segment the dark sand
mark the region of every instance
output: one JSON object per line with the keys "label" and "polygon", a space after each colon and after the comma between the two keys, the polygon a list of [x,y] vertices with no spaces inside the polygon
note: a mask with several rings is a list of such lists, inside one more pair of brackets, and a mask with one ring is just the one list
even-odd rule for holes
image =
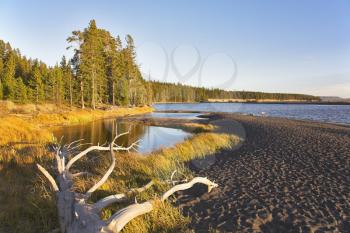
{"label": "dark sand", "polygon": [[[183,213],[192,217],[191,228],[198,232],[207,232],[213,230],[223,232],[350,232],[350,127],[330,124],[291,120],[277,118],[245,116],[230,114],[211,115],[211,123],[220,126],[219,130],[232,133],[237,133],[246,138],[241,147],[222,152],[208,159],[202,163],[195,162],[190,165],[199,176],[206,176],[220,185],[209,194],[199,185],[188,191],[181,193],[177,203],[183,209]],[[213,165],[205,168],[205,163]]]}

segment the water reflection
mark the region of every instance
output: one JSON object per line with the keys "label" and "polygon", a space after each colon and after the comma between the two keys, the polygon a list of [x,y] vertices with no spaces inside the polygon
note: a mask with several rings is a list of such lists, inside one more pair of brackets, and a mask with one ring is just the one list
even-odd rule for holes
{"label": "water reflection", "polygon": [[69,143],[76,140],[83,139],[85,143],[92,143],[93,145],[102,144],[106,142],[110,142],[116,133],[120,134],[127,131],[131,131],[128,135],[124,135],[117,139],[117,144],[125,147],[131,145],[134,141],[140,140],[138,151],[141,153],[148,153],[159,148],[171,146],[189,137],[191,134],[179,129],[175,129],[155,126],[149,126],[140,124],[132,123],[120,122],[114,119],[105,119],[79,125],[60,127],[53,130],[54,135],[59,141],[62,137],[62,143]]}

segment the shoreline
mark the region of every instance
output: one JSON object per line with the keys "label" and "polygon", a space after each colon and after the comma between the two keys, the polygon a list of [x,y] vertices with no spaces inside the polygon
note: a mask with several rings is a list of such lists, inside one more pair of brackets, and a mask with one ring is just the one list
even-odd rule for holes
{"label": "shoreline", "polygon": [[[238,231],[274,232],[317,231],[336,231],[345,232],[350,226],[350,190],[348,183],[350,179],[350,128],[345,126],[326,123],[302,121],[281,118],[246,116],[237,114],[220,114],[209,114],[209,122],[214,125],[219,125],[221,132],[237,133],[243,128],[246,136],[243,144],[237,148],[222,151],[214,155],[215,162],[206,167],[199,167],[190,162],[190,167],[195,174],[213,179],[219,183],[219,187],[208,194],[203,191],[200,186],[189,192],[182,192],[178,197],[177,205],[182,209],[185,216],[197,215],[192,220],[190,227],[197,232],[205,232],[211,229],[227,232]],[[202,194],[199,199],[193,200],[198,194]]]}
{"label": "shoreline", "polygon": [[268,102],[260,101],[256,101],[236,102],[229,102],[231,101],[225,102],[219,102],[204,101],[200,102],[156,102],[151,105],[158,104],[202,104],[200,103],[206,104],[204,103],[209,104],[213,103],[218,104],[226,104],[230,103],[243,104],[274,104],[293,105],[293,104],[300,105],[345,105],[350,105],[350,102],[306,102],[300,101],[296,102],[288,101],[271,101],[273,102],[267,101]]}

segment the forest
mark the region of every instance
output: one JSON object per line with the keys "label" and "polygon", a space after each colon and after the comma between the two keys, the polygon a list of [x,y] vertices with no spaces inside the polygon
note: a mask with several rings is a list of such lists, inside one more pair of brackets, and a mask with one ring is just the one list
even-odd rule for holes
{"label": "forest", "polygon": [[52,67],[37,59],[26,58],[18,49],[13,49],[10,44],[0,40],[0,100],[10,100],[17,103],[54,103],[59,105],[63,104],[72,106],[89,107],[93,109],[108,105],[127,106],[136,106],[149,105],[155,102],[198,102],[210,99],[230,99],[234,98],[247,99],[268,99],[285,100],[289,99],[302,100],[318,100],[320,98],[308,95],[234,91],[229,91],[169,83],[145,80],[140,71],[140,67],[136,61],[136,54],[134,41],[131,35],[126,36],[124,44],[120,36],[114,37],[106,30],[97,27],[95,20],[91,20],[87,28],[75,31],[67,38],[68,48],[74,50],[74,56],[68,59],[63,56],[59,64]]}
{"label": "forest", "polygon": [[294,100],[319,101],[319,97],[309,95],[299,94],[272,93],[261,92],[243,91],[228,91],[220,89],[214,88],[193,87],[188,85],[184,85],[180,83],[177,84],[161,82],[153,81],[148,81],[151,83],[152,93],[152,102],[204,102],[210,99],[234,99],[253,100],[272,99],[278,101],[290,100]]}

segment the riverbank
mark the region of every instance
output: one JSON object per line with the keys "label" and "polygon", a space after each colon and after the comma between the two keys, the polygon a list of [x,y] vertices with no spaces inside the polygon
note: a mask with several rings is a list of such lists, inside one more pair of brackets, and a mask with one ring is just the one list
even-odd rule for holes
{"label": "riverbank", "polygon": [[54,139],[49,129],[50,127],[68,125],[79,124],[104,118],[121,117],[149,113],[153,111],[153,108],[148,106],[131,108],[119,107],[112,108],[105,110],[95,109],[97,110],[88,109],[70,108],[66,106],[57,106],[49,104],[43,105],[15,105],[7,101],[0,104],[0,123],[0,145],[13,144],[43,143],[52,142]]}
{"label": "riverbank", "polygon": [[[206,232],[212,229],[222,232],[329,232],[347,232],[350,228],[350,127],[324,123],[283,119],[283,118],[246,116],[235,114],[211,114],[210,123],[217,127],[221,132],[232,133],[236,132],[246,139],[240,147],[223,151],[214,156],[216,162],[207,167],[199,167],[194,164],[190,165],[196,175],[209,177],[218,182],[219,187],[209,194],[205,193],[198,187],[190,192],[180,194],[178,204],[182,209],[185,216],[194,216],[190,225],[196,232]],[[193,193],[197,197],[200,192],[204,194],[194,201]]]}

